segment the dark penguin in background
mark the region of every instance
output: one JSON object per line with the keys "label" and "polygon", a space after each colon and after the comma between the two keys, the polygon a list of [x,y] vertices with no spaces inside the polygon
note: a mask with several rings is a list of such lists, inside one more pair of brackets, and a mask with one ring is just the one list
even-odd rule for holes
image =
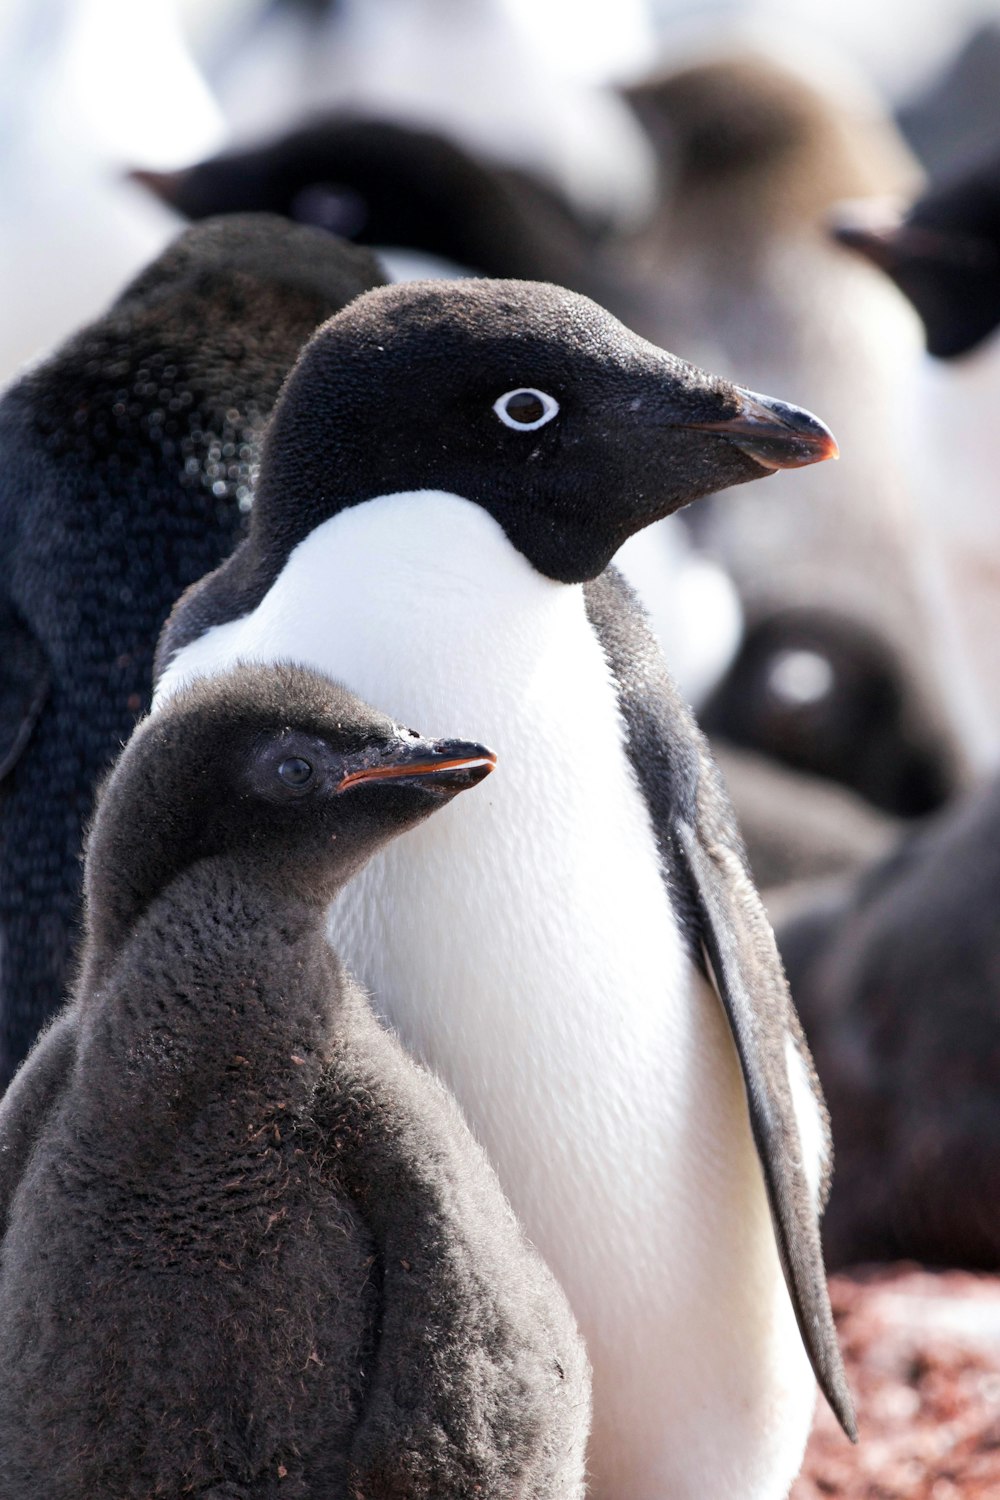
{"label": "dark penguin in background", "polygon": [[941,177],[904,212],[893,212],[890,205],[877,202],[843,206],[832,216],[833,237],[880,267],[910,300],[923,322],[928,352],[937,359],[955,359],[974,351],[1000,327],[1000,146],[996,145],[986,154]]}
{"label": "dark penguin in background", "polygon": [[897,208],[887,218],[885,204],[847,205],[834,216],[834,235],[882,268],[911,300],[924,323],[929,358],[924,359],[904,431],[910,463],[911,485],[923,520],[925,584],[937,618],[936,645],[945,696],[975,771],[990,775],[1000,767],[1000,498],[992,436],[1000,390],[1000,151],[995,150],[966,169],[934,183],[901,217]]}
{"label": "dark penguin in background", "polygon": [[563,1296],[522,1235],[487,1162],[443,1086],[413,1063],[381,1025],[325,940],[325,907],[378,849],[487,775],[494,756],[475,743],[422,740],[328,682],[300,670],[243,670],[185,693],[136,732],[101,795],[87,850],[85,961],[72,1003],[40,1041],[0,1108],[0,1347],[0,1486],[6,1500],[143,1500],[152,1495],[341,1500],[356,1497],[576,1500],[581,1496],[589,1398],[585,1352]]}
{"label": "dark penguin in background", "polygon": [[803,902],[779,926],[779,945],[828,1100],[837,1148],[837,1178],[824,1222],[824,1243],[831,1264],[902,1259],[995,1271],[1000,1263],[1000,952],[1000,781],[995,779],[903,840],[867,873]]}
{"label": "dark penguin in background", "polygon": [[445,731],[480,722],[505,765],[487,791],[381,853],[330,909],[333,939],[409,1049],[450,1085],[494,1164],[521,1222],[568,1294],[595,1368],[595,1427],[588,1465],[594,1497],[780,1500],[800,1464],[815,1397],[809,1359],[846,1426],[853,1424],[828,1305],[816,1220],[827,1168],[826,1120],[771,936],[713,762],[669,678],[632,594],[607,562],[628,535],[714,488],[830,456],[834,440],[813,416],[702,373],[632,334],[596,304],[559,288],[520,282],[416,282],[367,293],[315,335],[288,381],[268,433],[248,541],[178,603],[161,641],[153,720],[185,682],[225,671],[235,662],[291,659],[332,673],[355,690],[369,686],[408,723],[433,706]]}
{"label": "dark penguin in background", "polygon": [[190,584],[217,565],[245,532],[260,435],[280,386],[304,341],[320,322],[383,277],[367,253],[275,218],[248,216],[190,229],[125,290],[109,312],[16,382],[0,403],[0,1085],[5,1084],[42,1024],[64,997],[77,933],[81,836],[95,785],[149,701],[155,640],[175,598]]}
{"label": "dark penguin in background", "polygon": [[950,785],[948,760],[941,742],[935,739],[908,691],[908,675],[887,641],[850,617],[820,608],[799,607],[773,611],[749,622],[737,657],[698,716],[706,733],[768,755],[788,766],[847,786],[872,805],[897,816],[916,817],[931,812],[945,801]]}
{"label": "dark penguin in background", "polygon": [[278,213],[371,246],[408,250],[439,257],[480,275],[546,280],[596,293],[589,267],[598,235],[564,197],[525,170],[490,163],[442,133],[396,122],[341,113],[325,116],[257,146],[228,151],[176,172],[133,171],[132,177],[187,219],[252,210]]}

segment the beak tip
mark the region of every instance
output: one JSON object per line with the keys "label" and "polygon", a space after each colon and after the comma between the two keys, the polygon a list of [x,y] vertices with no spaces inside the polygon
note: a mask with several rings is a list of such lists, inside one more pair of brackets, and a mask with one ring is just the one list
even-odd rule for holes
{"label": "beak tip", "polygon": [[722,435],[766,471],[801,468],[839,457],[839,446],[830,430],[822,421],[807,410],[737,387],[743,406],[736,417],[724,422],[704,424]]}

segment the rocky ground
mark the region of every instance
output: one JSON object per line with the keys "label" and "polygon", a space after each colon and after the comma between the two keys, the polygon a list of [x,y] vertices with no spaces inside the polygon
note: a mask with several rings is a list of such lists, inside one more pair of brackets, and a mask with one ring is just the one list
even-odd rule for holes
{"label": "rocky ground", "polygon": [[911,1267],[894,1267],[832,1277],[831,1295],[859,1420],[860,1442],[853,1449],[821,1402],[802,1473],[789,1500],[988,1500],[1000,1500],[1000,1276],[981,1276],[958,1272],[930,1273]]}

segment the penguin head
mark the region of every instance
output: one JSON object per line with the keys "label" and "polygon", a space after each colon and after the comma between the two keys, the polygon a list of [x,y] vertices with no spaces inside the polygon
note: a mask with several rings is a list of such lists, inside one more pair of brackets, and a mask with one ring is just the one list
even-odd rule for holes
{"label": "penguin head", "polygon": [[921,816],[938,808],[950,791],[945,745],[916,697],[897,652],[885,638],[859,620],[824,609],[792,605],[761,615],[750,623],[735,661],[698,716],[705,731],[772,757],[800,771],[826,777],[853,789],[873,804],[900,816]]}
{"label": "penguin head", "polygon": [[462,222],[490,214],[503,175],[442,135],[393,121],[332,113],[258,146],[222,153],[178,171],[133,170],[129,177],[189,220],[248,211],[265,211],[370,244],[411,245],[431,253],[452,254],[463,242]]}
{"label": "penguin head", "polygon": [[275,890],[321,909],[383,844],[439,809],[492,771],[496,756],[482,745],[458,740],[428,740],[379,713],[330,680],[297,666],[241,666],[221,676],[193,684],[136,729],[102,790],[88,841],[86,883],[91,930],[121,932],[183,871],[206,859],[232,858]]}
{"label": "penguin head", "polygon": [[[661,187],[669,210],[665,226],[670,241],[689,232],[716,234],[739,227],[748,238],[769,237],[792,225],[821,225],[826,210],[839,198],[909,188],[916,172],[892,129],[845,78],[840,88],[831,82],[828,57],[822,74],[750,48],[697,61],[675,70],[654,73],[625,89],[624,96],[653,145],[661,167]],[[735,258],[747,252],[747,240],[720,247]]]}
{"label": "penguin head", "polygon": [[865,256],[888,275],[912,303],[924,324],[928,352],[937,358],[950,359],[971,352],[1000,326],[1000,156],[994,156],[967,172],[934,185],[903,214],[894,203],[879,200],[841,205],[831,221],[832,234],[839,242]]}
{"label": "penguin head", "polygon": [[449,491],[484,507],[538,572],[560,582],[582,582],[598,575],[628,536],[708,492],[837,455],[829,430],[811,414],[707,374],[636,336],[590,299],[542,282],[477,281],[405,283],[365,294],[322,327],[304,350],[276,409],[264,453],[250,532],[265,553],[284,555],[319,524],[343,509],[386,495],[425,490]]}

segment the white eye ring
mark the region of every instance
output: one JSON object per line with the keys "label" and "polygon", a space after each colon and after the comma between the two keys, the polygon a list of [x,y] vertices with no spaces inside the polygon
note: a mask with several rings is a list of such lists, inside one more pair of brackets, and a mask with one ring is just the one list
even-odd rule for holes
{"label": "white eye ring", "polygon": [[[504,424],[516,431],[534,431],[550,421],[558,414],[560,409],[558,401],[546,393],[535,388],[517,388],[503,394],[493,405],[493,409]],[[521,421],[510,415],[507,408],[513,397],[533,397],[543,408],[541,415],[530,421]]]}

